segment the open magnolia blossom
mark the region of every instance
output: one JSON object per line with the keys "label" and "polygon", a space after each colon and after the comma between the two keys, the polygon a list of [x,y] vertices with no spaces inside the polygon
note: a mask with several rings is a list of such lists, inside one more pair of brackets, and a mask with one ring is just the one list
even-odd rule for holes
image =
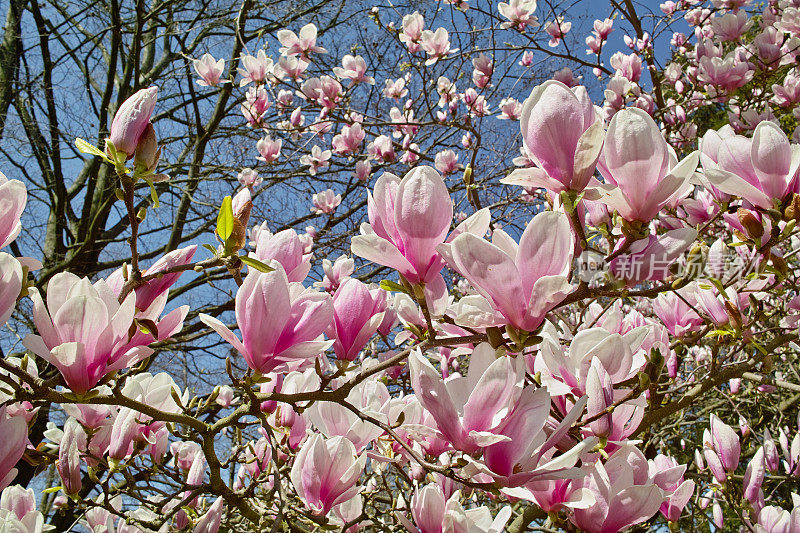
{"label": "open magnolia blossom", "polygon": [[535,88],[523,105],[520,119],[524,146],[536,164],[536,167],[516,170],[501,182],[528,187],[542,187],[555,192],[570,191],[580,192],[586,187],[593,175],[603,142],[604,131],[602,122],[584,87],[579,86],[571,89],[559,81],[551,80]]}
{"label": "open magnolia blossom", "polygon": [[[637,2],[589,3],[581,16],[569,2],[457,0],[428,5],[386,7],[367,0],[328,0],[302,8],[277,0],[266,13],[257,2],[149,3],[142,9],[107,9],[76,0],[48,9],[26,1],[8,12],[5,41],[21,45],[4,55],[0,136],[0,234],[0,531],[27,533],[76,530],[103,533],[311,531],[442,533],[684,531],[704,530],[800,533],[800,496],[792,492],[800,476],[800,127],[800,1],[664,1],[647,14]],[[61,141],[76,131],[88,132],[72,146]],[[20,32],[29,19],[42,28]]]}
{"label": "open magnolia blossom", "polygon": [[482,297],[470,297],[469,306],[478,310],[467,312],[476,319],[464,318],[473,325],[490,326],[508,324],[525,331],[534,331],[542,322],[547,312],[567,296],[571,289],[567,275],[571,267],[573,238],[567,216],[557,212],[537,214],[529,223],[518,244],[503,230],[494,230],[491,244],[474,233],[464,232],[437,248],[451,267],[466,278]]}

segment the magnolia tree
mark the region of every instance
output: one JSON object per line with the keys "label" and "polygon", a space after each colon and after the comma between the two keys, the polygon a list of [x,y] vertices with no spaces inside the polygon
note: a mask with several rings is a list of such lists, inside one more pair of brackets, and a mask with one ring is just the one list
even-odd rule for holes
{"label": "magnolia tree", "polygon": [[[188,106],[198,122],[164,111],[156,69],[112,82],[126,96],[96,132],[69,140],[86,161],[70,188],[45,162],[58,160],[65,132],[52,122],[48,146],[25,99],[3,94],[5,134],[19,122],[53,191],[41,187],[21,162],[0,175],[0,321],[8,326],[0,368],[0,520],[5,531],[389,531],[436,532],[687,530],[712,524],[719,530],[800,533],[800,417],[798,251],[800,247],[800,72],[800,2],[670,1],[643,15],[630,0],[584,10],[526,0],[444,3],[420,11],[387,5],[355,10],[364,33],[345,54],[335,32],[343,5],[291,14],[285,28],[248,33],[247,17],[269,17],[250,1],[235,10],[232,56],[226,60],[198,37],[182,56],[184,75],[165,80],[170,107]],[[147,54],[158,28],[144,22],[132,55]],[[46,114],[56,116],[51,63],[45,60]],[[237,151],[203,159],[210,141],[248,153],[237,170]],[[204,374],[195,379],[169,353],[187,353]],[[29,245],[37,219],[47,218],[44,246]],[[112,71],[125,38],[101,55]],[[40,30],[54,31],[34,1],[31,13]],[[80,191],[88,221],[72,213]],[[12,1],[8,32],[24,7]],[[164,44],[165,63],[178,61]]]}

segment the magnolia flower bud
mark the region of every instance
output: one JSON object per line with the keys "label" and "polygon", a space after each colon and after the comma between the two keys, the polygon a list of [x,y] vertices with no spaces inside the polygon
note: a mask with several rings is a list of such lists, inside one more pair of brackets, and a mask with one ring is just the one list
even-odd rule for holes
{"label": "magnolia flower bud", "polygon": [[86,449],[87,439],[86,434],[76,419],[70,417],[67,421],[64,427],[64,432],[59,449],[59,458],[57,464],[57,469],[61,478],[64,491],[69,495],[77,495],[82,486],[81,467],[81,452]]}
{"label": "magnolia flower bud", "polygon": [[232,253],[243,248],[246,242],[247,226],[252,208],[251,194],[247,187],[235,195],[232,202],[232,206],[234,217],[233,231],[227,241],[226,246],[229,250]]}
{"label": "magnolia flower bud", "polygon": [[161,148],[158,144],[155,132],[151,123],[148,123],[140,139],[135,151],[134,163],[137,170],[150,172],[154,171],[159,161],[161,153]]}
{"label": "magnolia flower bud", "polygon": [[743,480],[743,497],[754,505],[758,500],[759,492],[764,481],[765,473],[765,456],[763,447],[759,447],[757,451],[748,465]]}
{"label": "magnolia flower bud", "polygon": [[223,509],[224,501],[222,497],[219,497],[209,508],[205,514],[200,518],[193,529],[193,533],[215,533],[219,530]]}
{"label": "magnolia flower bud", "polygon": [[765,460],[766,468],[773,474],[778,472],[780,464],[780,459],[776,444],[772,438],[768,429],[766,429],[764,435],[763,445],[765,456]]}
{"label": "magnolia flower bud", "polygon": [[716,527],[722,530],[724,525],[724,517],[722,509],[719,503],[714,502],[712,509],[713,521]]}
{"label": "magnolia flower bud", "polygon": [[127,155],[126,159],[130,159],[134,154],[142,136],[150,122],[157,98],[158,87],[153,87],[140,90],[126,100],[119,108],[112,122],[109,139],[113,144],[117,152]]}
{"label": "magnolia flower bud", "polygon": [[800,195],[793,193],[791,198],[786,207],[783,214],[783,218],[787,221],[792,220],[800,221]]}
{"label": "magnolia flower bud", "polygon": [[763,223],[760,221],[748,210],[740,208],[737,212],[739,220],[746,232],[748,237],[752,239],[760,238],[764,233]]}

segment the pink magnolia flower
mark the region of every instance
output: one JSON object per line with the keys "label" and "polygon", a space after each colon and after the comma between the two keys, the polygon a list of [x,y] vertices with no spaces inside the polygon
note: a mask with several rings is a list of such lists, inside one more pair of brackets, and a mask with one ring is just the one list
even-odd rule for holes
{"label": "pink magnolia flower", "polygon": [[211,54],[207,53],[198,60],[193,61],[194,69],[201,78],[197,83],[202,86],[218,86],[219,84],[230,83],[226,80],[221,81],[220,79],[224,71],[225,60],[221,58],[217,62]]}
{"label": "pink magnolia flower", "polygon": [[352,154],[358,150],[365,137],[365,133],[360,123],[356,122],[348,126],[343,126],[340,133],[333,137],[331,146],[334,152],[338,155],[348,155]]}
{"label": "pink magnolia flower", "polygon": [[624,334],[612,333],[601,327],[592,327],[578,332],[570,343],[568,351],[561,347],[559,342],[548,335],[543,340],[539,355],[534,362],[534,370],[541,374],[542,382],[554,397],[554,402],[566,412],[566,404],[563,396],[570,394],[579,397],[586,396],[590,370],[593,363],[601,365],[612,384],[621,383],[635,376],[647,364],[644,352],[640,349],[648,332],[648,327],[637,327]]}
{"label": "pink magnolia flower", "polygon": [[197,454],[202,454],[202,449],[198,443],[190,441],[180,441],[170,443],[170,451],[173,457],[175,466],[183,470],[189,471]]}
{"label": "pink magnolia flower", "polygon": [[690,332],[699,330],[704,320],[694,311],[692,306],[696,304],[695,297],[690,287],[673,292],[667,292],[658,295],[653,304],[653,310],[658,317],[664,324],[672,335],[680,338]]}
{"label": "pink magnolia flower", "polygon": [[575,509],[571,520],[580,528],[590,533],[615,533],[635,524],[641,523],[657,513],[665,497],[663,491],[649,478],[649,466],[643,454],[633,446],[625,446],[616,451],[605,463],[598,461],[589,475],[573,482],[577,487],[591,490],[597,503],[591,507]]}
{"label": "pink magnolia flower", "polygon": [[731,92],[743,86],[753,78],[753,71],[749,63],[741,60],[734,54],[730,54],[723,58],[705,56],[699,59],[699,68],[697,72],[697,80],[711,88],[711,96],[723,95]]}
{"label": "pink magnolia flower", "polygon": [[552,79],[560,82],[570,88],[577,87],[580,76],[576,78],[572,70],[568,67],[564,67],[553,73]]}
{"label": "pink magnolia flower", "polygon": [[343,281],[333,295],[334,318],[327,331],[328,336],[334,340],[333,347],[338,359],[350,361],[355,360],[361,350],[375,333],[383,320],[384,312],[387,304],[385,292],[379,288],[370,289],[363,283],[356,279],[350,278]]}
{"label": "pink magnolia flower", "polygon": [[133,157],[140,140],[148,126],[156,104],[158,88],[154,86],[149,88],[139,90],[121,104],[113,119],[109,134],[109,138],[118,153],[126,155],[126,159]]}
{"label": "pink magnolia flower", "polygon": [[512,411],[523,393],[524,379],[524,359],[507,356],[496,357],[494,349],[486,342],[476,347],[471,355],[469,367],[466,377],[457,377],[444,381],[441,375],[419,351],[412,352],[409,358],[409,364],[412,386],[419,401],[432,416],[440,433],[455,449],[469,453],[473,453],[489,445],[510,439],[497,431],[501,424]]}
{"label": "pink magnolia flower", "polygon": [[501,533],[512,514],[511,506],[504,506],[493,520],[489,509],[484,506],[465,510],[459,502],[461,495],[460,491],[455,491],[448,498],[439,484],[433,483],[416,490],[410,502],[410,510],[414,521],[413,525],[404,514],[396,513],[397,517],[408,531],[412,533],[448,533],[452,532]]}
{"label": "pink magnolia flower", "polygon": [[27,424],[24,418],[19,416],[9,417],[5,406],[0,407],[0,428],[3,438],[0,442],[0,489],[4,489],[13,481],[17,474],[17,470],[15,466],[22,457],[28,444],[28,429]]}
{"label": "pink magnolia flower", "polygon": [[268,263],[274,260],[281,264],[289,282],[303,282],[311,268],[311,254],[305,251],[305,246],[295,230],[287,229],[273,234],[265,227],[261,227],[257,233],[253,231],[254,249],[253,256],[261,262]]}
{"label": "pink magnolia flower", "polygon": [[126,368],[150,355],[153,351],[145,346],[154,340],[152,335],[142,333],[129,339],[128,333],[136,311],[136,292],[130,293],[120,305],[110,285],[101,279],[92,285],[88,279],[64,272],[55,275],[48,284],[47,307],[36,289],[30,291],[33,302],[33,316],[39,335],[29,334],[23,340],[23,345],[58,368],[70,388],[77,394],[84,394],[96,385],[109,372]]}
{"label": "pink magnolia flower", "polygon": [[798,190],[798,169],[800,169],[800,150],[794,150],[788,138],[779,126],[769,121],[763,121],[758,124],[751,140],[739,135],[724,138],[719,147],[717,169],[706,169],[705,176],[712,185],[723,192],[743,198],[755,206],[764,209],[771,209],[775,201],[780,201],[787,195]]}
{"label": "pink magnolia flower", "polygon": [[408,150],[400,157],[400,162],[407,165],[412,166],[419,160],[420,156],[419,152],[420,148],[417,143],[412,143],[408,146]]}
{"label": "pink magnolia flower", "polygon": [[348,54],[342,58],[342,67],[334,67],[333,72],[341,79],[348,79],[351,86],[359,83],[365,83],[371,85],[375,84],[374,78],[366,75],[367,66],[363,57],[359,55],[355,56]]}
{"label": "pink magnolia flower", "polygon": [[273,75],[277,78],[281,80],[287,77],[298,83],[303,77],[305,72],[309,65],[309,62],[300,57],[288,57],[282,56],[278,59],[278,63],[273,70]]}
{"label": "pink magnolia flower", "polygon": [[341,194],[336,194],[330,189],[326,189],[326,190],[316,193],[312,197],[312,201],[314,206],[311,211],[318,214],[332,214],[341,202]]}
{"label": "pink magnolia flower", "polygon": [[315,176],[318,170],[329,166],[332,153],[330,150],[322,150],[318,145],[314,145],[310,154],[305,154],[301,156],[299,162],[303,165],[309,166],[309,175]]}
{"label": "pink magnolia flower", "polygon": [[762,498],[763,500],[763,494],[761,490],[765,477],[766,468],[764,446],[758,448],[758,449],[749,463],[746,469],[743,480],[743,497],[755,507]]}
{"label": "pink magnolia flower", "polygon": [[276,98],[276,101],[279,108],[285,109],[291,106],[294,98],[294,94],[291,90],[285,89],[280,89]]}
{"label": "pink magnolia flower", "polygon": [[704,189],[698,189],[695,193],[693,198],[683,199],[680,204],[680,208],[686,215],[686,221],[693,226],[699,225],[707,222],[714,218],[720,211],[720,207],[716,202],[713,193]]}
{"label": "pink magnolia flower", "polygon": [[247,90],[245,102],[241,106],[241,111],[250,126],[258,126],[262,124],[268,110],[271,106],[267,90],[264,86],[258,85]]}
{"label": "pink magnolia flower", "polygon": [[449,54],[454,53],[458,49],[450,49],[449,34],[445,28],[440,27],[435,32],[430,30],[424,30],[421,35],[420,39],[422,48],[426,53],[428,57],[425,63],[427,65],[432,65]]}
{"label": "pink magnolia flower", "polygon": [[299,362],[315,357],[330,346],[332,342],[318,339],[333,318],[333,307],[328,295],[290,283],[282,267],[277,263],[273,263],[274,271],[267,273],[249,272],[237,293],[235,306],[237,321],[243,340],[239,340],[227,326],[217,319],[202,313],[199,319],[214,330],[242,354],[250,368],[265,374],[286,364]]}
{"label": "pink magnolia flower", "polygon": [[424,17],[416,10],[413,14],[404,15],[402,23],[403,29],[399,35],[400,41],[405,44],[410,53],[414,53],[418,51],[420,47],[420,41],[424,27]]}
{"label": "pink magnolia flower", "polygon": [[737,295],[735,287],[730,287],[725,291],[724,295],[720,295],[717,288],[713,286],[710,287],[697,284],[695,288],[694,296],[696,300],[698,308],[706,315],[718,326],[724,326],[730,322],[730,316],[725,304],[726,300],[736,309],[740,308],[742,299],[747,300],[746,295]]}
{"label": "pink magnolia flower", "polygon": [[636,108],[629,108],[617,112],[610,122],[597,168],[607,182],[595,189],[599,194],[599,200],[619,212],[625,220],[648,222],[654,218],[662,208],[684,191],[697,166],[699,155],[695,152],[678,163],[675,155],[662,136],[658,127],[648,113]]}
{"label": "pink magnolia flower", "polygon": [[282,144],[282,139],[272,140],[270,136],[263,137],[257,142],[256,147],[260,155],[257,159],[265,162],[269,164],[277,160],[280,155]]}
{"label": "pink magnolia flower", "polygon": [[748,19],[747,14],[743,9],[735,13],[730,12],[718,17],[713,18],[710,22],[715,36],[724,41],[736,41],[749,30],[754,21]]}
{"label": "pink magnolia flower", "polygon": [[641,76],[642,68],[642,62],[640,56],[636,53],[632,53],[627,55],[622,52],[617,52],[612,55],[609,61],[611,67],[616,70],[616,74],[632,82],[637,82]]}
{"label": "pink magnolia flower", "polygon": [[800,8],[796,7],[790,5],[783,10],[780,17],[780,20],[775,23],[775,27],[783,32],[795,35],[800,32]]}
{"label": "pink magnolia flower", "polygon": [[[678,262],[681,256],[692,244],[697,236],[697,231],[693,228],[678,228],[657,236],[653,235],[633,242],[626,252],[613,259],[608,266],[613,275],[619,279],[627,280],[630,285],[646,280],[662,280],[670,275],[670,267]],[[622,239],[614,249],[619,249],[627,240]]]}
{"label": "pink magnolia flower", "polygon": [[[234,485],[234,490],[240,490],[247,474],[253,479],[257,478],[268,471],[272,460],[272,449],[265,429],[261,427],[257,429],[262,436],[257,441],[248,443],[245,447],[243,460]],[[280,378],[274,374],[271,373],[272,381],[262,384],[261,388],[261,392],[272,392],[272,390],[266,390],[270,385],[274,386],[276,382],[280,382]],[[262,406],[262,411],[269,412],[274,412],[274,406],[272,411],[266,410]]]}
{"label": "pink magnolia flower", "polygon": [[[515,495],[514,488],[539,480],[558,479],[583,475],[582,471],[571,469],[582,455],[597,444],[598,440],[594,437],[586,438],[576,444],[567,438],[567,433],[583,412],[585,400],[580,400],[549,434],[543,430],[548,421],[550,406],[550,397],[545,389],[528,386],[522,392],[510,413],[493,432],[498,435],[498,441],[488,445],[483,451],[483,459],[479,461],[469,461],[464,473],[478,472],[491,476],[500,486],[513,488],[506,494]],[[555,457],[555,446],[562,444],[565,439],[569,442],[568,450]]]}
{"label": "pink magnolia flower", "polygon": [[24,184],[18,180],[10,180],[0,171],[0,214],[0,250],[13,242],[19,234],[22,228],[20,219],[27,202],[27,190]]}
{"label": "pink magnolia flower", "polygon": [[[586,379],[587,399],[587,416],[596,419],[589,423],[589,429],[595,436],[608,439],[612,432],[614,415],[617,414],[618,408],[611,413],[607,412],[608,407],[614,404],[614,391],[612,387],[611,377],[599,361],[593,360]],[[594,418],[605,412],[607,413],[598,418]]]}
{"label": "pink magnolia flower", "polygon": [[680,465],[674,458],[660,454],[653,459],[649,461],[649,475],[653,482],[664,491],[666,498],[659,509],[661,513],[669,522],[677,522],[686,505],[694,492],[695,482],[691,480],[684,480],[683,476],[687,465]]}
{"label": "pink magnolia flower", "polygon": [[587,50],[586,51],[587,55],[597,55],[602,51],[603,41],[596,36],[590,35],[585,38],[585,42],[587,46]]}
{"label": "pink magnolia flower", "polygon": [[240,86],[245,86],[252,82],[258,85],[264,83],[273,70],[274,64],[273,60],[267,57],[263,49],[258,51],[257,56],[247,54],[241,57],[242,68],[237,69],[242,78],[240,82]]}
{"label": "pink magnolia flower", "polygon": [[511,97],[508,97],[501,100],[499,105],[501,113],[497,118],[501,120],[519,120],[523,110],[523,104]]}
{"label": "pink magnolia flower", "polygon": [[33,489],[25,489],[19,485],[14,485],[8,487],[2,491],[2,496],[0,496],[0,509],[12,512],[20,521],[26,521],[25,517],[31,513],[39,514],[36,505],[36,499]]}
{"label": "pink magnolia flower", "polygon": [[333,262],[326,258],[323,259],[322,265],[324,273],[324,277],[322,281],[315,283],[315,286],[321,287],[328,292],[334,292],[342,282],[346,281],[354,271],[354,262],[352,258],[342,255]]}
{"label": "pink magnolia flower", "polygon": [[59,446],[59,458],[57,462],[57,469],[65,492],[70,495],[77,495],[82,486],[81,467],[81,453],[86,450],[87,442],[87,435],[77,420],[73,418],[69,418],[64,426],[64,433]]}
{"label": "pink magnolia flower", "polygon": [[220,495],[208,509],[206,512],[196,523],[192,533],[217,533],[220,527],[224,504],[224,499]]}
{"label": "pink magnolia flower", "polygon": [[485,54],[481,53],[477,57],[473,58],[472,63],[474,68],[472,76],[473,82],[477,88],[483,88],[487,86],[493,73],[493,63],[491,58]]}
{"label": "pink magnolia flower", "polygon": [[502,28],[514,28],[521,32],[525,31],[526,27],[538,25],[538,19],[532,14],[536,11],[537,4],[537,0],[510,0],[508,3],[502,2],[498,4],[498,13],[509,21],[501,23]]}
{"label": "pink magnolia flower", "polygon": [[296,456],[291,471],[291,481],[300,498],[314,514],[324,516],[335,506],[352,498],[361,491],[357,484],[366,464],[366,454],[357,455],[354,445],[346,438],[339,436],[326,439],[319,434],[314,434],[302,446]]}
{"label": "pink magnolia flower", "polygon": [[610,34],[613,30],[613,19],[607,18],[602,21],[600,20],[595,20],[593,24],[594,31],[598,36],[599,38],[604,40],[607,39]]}
{"label": "pink magnolia flower", "polygon": [[319,106],[329,110],[335,108],[341,100],[343,93],[343,89],[340,83],[332,77],[327,75],[319,78],[312,78],[303,83],[299,94],[307,99],[316,102]]}
{"label": "pink magnolia flower", "polygon": [[242,186],[247,187],[256,187],[262,183],[263,179],[259,176],[257,171],[253,169],[249,168],[244,168],[238,173],[237,179]]}
{"label": "pink magnolia flower", "polygon": [[[304,412],[306,418],[327,437],[341,436],[346,438],[353,443],[358,453],[362,453],[368,445],[383,435],[384,431],[380,427],[362,419],[355,413],[339,403],[323,401],[314,403],[309,409]],[[346,401],[363,413],[384,423],[388,423],[388,416],[382,411],[390,399],[389,392],[384,384],[376,380],[368,380],[357,386],[348,394]]]}
{"label": "pink magnolia flower", "polygon": [[217,404],[224,408],[230,407],[234,402],[235,398],[233,388],[227,385],[223,385],[215,388],[217,392],[217,397],[215,401]]}
{"label": "pink magnolia flower", "polygon": [[466,232],[455,237],[450,243],[440,245],[436,248],[451,267],[465,277],[489,304],[475,303],[487,313],[487,325],[509,324],[524,331],[534,331],[542,322],[547,312],[568,294],[570,287],[567,277],[571,266],[574,244],[574,240],[568,218],[561,212],[544,212],[535,216],[524,230],[518,246],[503,230],[494,230],[491,244],[475,234]]}
{"label": "pink magnolia flower", "polygon": [[603,145],[603,129],[602,124],[584,88],[580,87],[572,90],[559,81],[551,80],[535,88],[523,105],[520,122],[524,146],[537,166],[533,168],[518,169],[500,182],[528,187],[544,187],[556,193],[567,190],[582,191],[592,177]]}
{"label": "pink magnolia flower", "polygon": [[545,32],[550,36],[549,47],[557,47],[564,36],[570,31],[572,23],[570,22],[565,22],[563,16],[559,16],[553,21],[547,22],[544,27]]}
{"label": "pink magnolia flower", "polygon": [[439,107],[451,106],[449,107],[453,113],[458,101],[458,94],[455,82],[451,82],[448,78],[441,76],[437,80],[436,88],[440,98],[438,103]]}
{"label": "pink magnolia flower", "polygon": [[406,81],[403,77],[396,80],[386,79],[383,91],[383,96],[387,98],[398,99],[404,98],[408,94],[408,90],[406,87]]}
{"label": "pink magnolia flower", "polygon": [[640,40],[638,37],[634,39],[627,35],[623,35],[623,40],[628,47],[633,50],[642,51],[650,47],[651,45],[651,39],[649,34],[645,32]]}
{"label": "pink magnolia flower", "polygon": [[411,137],[417,133],[419,127],[417,122],[414,118],[414,113],[413,109],[405,107],[402,111],[396,107],[392,107],[389,113],[396,130],[392,133],[396,139],[405,134],[406,136],[403,143],[405,149]]}
{"label": "pink magnolia flower", "polygon": [[790,106],[799,102],[800,102],[800,76],[797,71],[794,70],[787,73],[782,85],[776,84],[772,84],[772,90],[774,94],[773,101],[780,106]]}
{"label": "pink magnolia flower", "polygon": [[428,295],[435,301],[441,300],[446,291],[444,281],[440,274],[443,264],[436,247],[445,240],[452,220],[453,208],[447,188],[439,174],[431,167],[419,166],[407,173],[402,180],[393,174],[385,173],[378,179],[372,192],[368,194],[368,212],[369,222],[361,225],[361,235],[351,238],[351,249],[353,254],[396,270],[411,284],[426,284]]}
{"label": "pink magnolia flower", "polygon": [[12,314],[16,307],[17,299],[22,288],[23,276],[23,268],[19,261],[11,255],[4,252],[0,252],[0,325],[5,324]]}
{"label": "pink magnolia flower", "polygon": [[364,182],[368,181],[371,174],[371,164],[369,160],[361,160],[356,163],[355,167],[355,171],[354,176],[360,181]]}
{"label": "pink magnolia flower", "polygon": [[446,149],[437,153],[435,157],[435,167],[444,177],[459,170],[464,167],[458,161],[458,155],[452,150]]}
{"label": "pink magnolia flower", "polygon": [[472,116],[485,116],[490,114],[489,105],[486,100],[485,94],[480,96],[474,88],[470,87],[464,92],[463,99],[466,106]]}
{"label": "pink magnolia flower", "polygon": [[776,506],[764,506],[758,514],[758,526],[761,526],[756,531],[768,533],[795,533],[798,527],[800,518],[800,513],[795,511],[791,513],[788,511]]}
{"label": "pink magnolia flower", "polygon": [[299,55],[305,59],[308,59],[310,53],[324,54],[328,52],[325,48],[316,45],[318,29],[312,22],[302,27],[298,35],[292,31],[287,29],[278,30],[277,37],[282,46],[280,49],[280,54],[290,57]]}
{"label": "pink magnolia flower", "polygon": [[784,40],[784,35],[773,26],[768,26],[754,37],[749,47],[752,52],[758,60],[758,63],[771,69],[783,63],[787,56],[782,49],[782,45]]}
{"label": "pink magnolia flower", "polygon": [[[157,459],[169,448],[168,433],[165,427],[165,422],[154,420],[150,417],[130,408],[122,407],[116,416],[113,425],[107,450],[110,458],[116,461],[129,457],[133,453],[135,444],[150,445],[150,450]],[[184,405],[188,400],[188,391],[182,396],[172,377],[163,372],[158,374],[142,373],[129,378],[122,390],[124,396],[146,404],[165,413],[179,413],[181,409],[175,399],[177,397]]]}
{"label": "pink magnolia flower", "polygon": [[[713,451],[717,456],[724,470],[730,473],[734,472],[738,467],[740,455],[740,447],[739,438],[735,431],[729,426],[722,422],[715,414],[711,414],[710,419],[710,431],[704,433],[704,448]],[[708,454],[706,458],[708,462]]]}
{"label": "pink magnolia flower", "polygon": [[[191,245],[169,252],[160,258],[148,268],[142,271],[142,276],[147,276],[167,272],[150,280],[134,289],[136,297],[136,308],[140,311],[146,311],[158,300],[165,297],[170,287],[176,283],[185,270],[166,272],[186,265],[191,262],[198,245]],[[106,278],[106,282],[116,296],[119,296],[125,283],[122,268],[115,271]]]}

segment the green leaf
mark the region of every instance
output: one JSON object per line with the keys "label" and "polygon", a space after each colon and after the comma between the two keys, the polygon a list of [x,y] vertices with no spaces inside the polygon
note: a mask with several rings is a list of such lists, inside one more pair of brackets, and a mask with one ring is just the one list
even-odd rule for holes
{"label": "green leaf", "polygon": [[232,200],[231,196],[226,196],[223,201],[221,206],[217,220],[217,233],[224,243],[229,238],[233,230],[234,220],[232,206]]}
{"label": "green leaf", "polygon": [[380,287],[386,291],[391,293],[391,291],[405,293],[407,292],[405,288],[401,285],[393,281],[389,280],[382,280],[380,283]]}
{"label": "green leaf", "polygon": [[153,182],[149,180],[146,180],[150,188],[151,198],[152,202],[153,200],[153,205],[156,209],[160,205],[159,200],[158,193],[155,187]]}
{"label": "green leaf", "polygon": [[205,243],[201,245],[208,250],[216,257],[218,252],[216,248],[209,244]]}
{"label": "green leaf", "polygon": [[105,153],[95,146],[80,138],[76,138],[75,142],[76,146],[81,153],[97,156],[102,158],[105,160],[110,162],[110,160]]}
{"label": "green leaf", "polygon": [[249,256],[239,256],[239,258],[243,263],[249,267],[264,273],[271,272],[275,270],[275,269],[258,260],[253,258]]}
{"label": "green leaf", "polygon": [[716,287],[720,294],[723,298],[728,299],[727,294],[724,287],[719,279],[715,278],[709,278],[709,281]]}
{"label": "green leaf", "polygon": [[759,352],[765,356],[769,355],[768,351],[761,345],[752,339],[750,342]]}
{"label": "green leaf", "polygon": [[54,486],[56,487],[51,487],[43,490],[42,493],[44,494],[48,494],[57,492],[61,490],[62,490],[62,486]]}

